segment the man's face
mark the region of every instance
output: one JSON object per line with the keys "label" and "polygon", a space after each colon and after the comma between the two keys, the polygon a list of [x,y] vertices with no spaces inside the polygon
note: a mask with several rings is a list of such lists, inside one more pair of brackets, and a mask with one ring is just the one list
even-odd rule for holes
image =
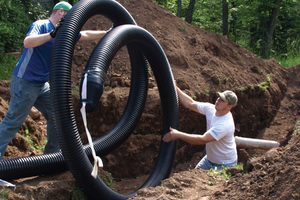
{"label": "man's face", "polygon": [[216,99],[215,108],[216,110],[221,111],[230,110],[232,107],[232,105],[231,105],[227,102],[223,100],[219,97],[218,97],[217,101]]}

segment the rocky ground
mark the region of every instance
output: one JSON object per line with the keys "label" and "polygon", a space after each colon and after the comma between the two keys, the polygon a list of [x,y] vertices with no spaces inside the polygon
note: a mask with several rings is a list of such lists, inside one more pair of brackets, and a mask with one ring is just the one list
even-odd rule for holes
{"label": "rocky ground", "polygon": [[[280,142],[280,147],[269,150],[250,149],[238,148],[239,154],[239,162],[244,163],[244,169],[231,171],[232,176],[228,181],[222,176],[215,173],[193,168],[205,153],[204,146],[195,146],[179,141],[178,148],[170,177],[162,182],[158,187],[141,189],[133,199],[299,199],[300,134],[299,115],[300,99],[299,82],[300,65],[285,69],[273,59],[267,60],[260,59],[255,55],[227,38],[198,28],[183,21],[162,8],[152,0],[136,0],[126,1],[120,0],[119,2],[126,8],[136,21],[138,25],[149,31],[159,42],[166,54],[170,63],[173,75],[179,87],[198,101],[207,101],[213,103],[216,99],[216,92],[228,89],[233,90],[239,96],[239,103],[232,111],[236,125],[236,136],[267,139]],[[149,88],[146,106],[139,123],[134,132],[126,142],[109,154],[102,158],[104,163],[103,173],[110,173],[115,182],[113,189],[120,193],[130,193],[139,188],[145,181],[153,169],[160,145],[160,132],[162,125],[160,100],[154,76],[149,69]],[[96,111],[88,115],[89,129],[95,139],[101,137],[115,125],[122,114],[127,102],[130,86],[131,70],[127,50],[123,47],[115,57],[107,73],[105,90]],[[11,189],[8,199],[75,199],[81,192],[70,171],[62,173],[44,176],[26,177],[9,181],[17,186],[15,190]],[[28,116],[15,138],[8,144],[4,159],[14,158],[42,154],[42,150],[34,147],[41,147],[46,137],[46,124],[44,118],[39,116]],[[76,115],[77,124],[83,143],[87,143],[86,137],[79,110],[78,89],[82,73],[93,49],[97,42],[81,42],[75,46],[72,68],[72,75],[73,105]],[[180,129],[190,133],[205,133],[205,117],[180,107]],[[0,86],[0,121],[5,115],[9,100],[9,87],[10,81],[1,81]],[[88,20],[83,29],[107,29],[112,26],[105,17],[97,15]],[[29,135],[32,142],[28,142]]]}

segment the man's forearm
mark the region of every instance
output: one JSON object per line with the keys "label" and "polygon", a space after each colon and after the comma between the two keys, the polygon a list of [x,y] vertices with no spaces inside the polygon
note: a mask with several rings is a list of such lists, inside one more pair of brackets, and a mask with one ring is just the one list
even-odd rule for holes
{"label": "man's forearm", "polygon": [[31,48],[39,46],[43,44],[44,44],[52,39],[52,36],[51,38],[50,33],[43,33],[45,34],[35,35],[30,35],[25,38],[23,42],[25,48]]}
{"label": "man's forearm", "polygon": [[187,108],[196,112],[198,112],[197,105],[195,101],[189,96],[180,89],[181,88],[175,87],[177,88],[177,92],[180,104],[181,104],[186,108]]}
{"label": "man's forearm", "polygon": [[87,30],[79,32],[81,33],[81,36],[80,41],[93,40],[98,40],[102,38],[106,33],[106,31],[102,31],[98,30],[100,31],[92,30]]}
{"label": "man's forearm", "polygon": [[177,139],[180,139],[188,143],[195,145],[202,145],[207,143],[204,140],[202,135],[194,134],[190,134],[179,131],[177,133]]}

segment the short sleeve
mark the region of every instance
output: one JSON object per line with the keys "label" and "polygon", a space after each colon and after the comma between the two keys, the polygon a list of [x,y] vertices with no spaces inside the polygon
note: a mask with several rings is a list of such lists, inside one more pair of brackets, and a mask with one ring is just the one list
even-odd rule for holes
{"label": "short sleeve", "polygon": [[226,128],[224,131],[224,126],[220,124],[218,125],[213,127],[206,132],[209,132],[210,133],[212,137],[214,137],[217,141],[224,137],[227,133],[226,131],[225,133]]}
{"label": "short sleeve", "polygon": [[204,102],[197,102],[197,108],[199,112],[200,113],[204,115],[207,115],[207,113],[212,111],[214,109],[214,105],[210,103]]}

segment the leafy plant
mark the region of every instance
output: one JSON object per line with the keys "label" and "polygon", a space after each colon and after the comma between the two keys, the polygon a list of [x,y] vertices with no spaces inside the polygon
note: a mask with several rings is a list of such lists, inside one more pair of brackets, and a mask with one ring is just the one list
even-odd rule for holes
{"label": "leafy plant", "polygon": [[186,24],[182,24],[182,29],[180,26],[178,29],[183,32],[186,32],[187,31],[187,27]]}
{"label": "leafy plant", "polygon": [[6,189],[1,189],[0,192],[0,199],[3,200],[1,199],[5,200],[3,199],[8,199],[10,192],[10,190]]}
{"label": "leafy plant", "polygon": [[231,176],[231,174],[230,173],[226,173],[226,171],[224,167],[223,166],[223,170],[218,170],[217,168],[213,169],[214,168],[209,169],[208,173],[206,174],[212,176],[213,179],[208,182],[209,185],[212,185],[216,183],[217,181],[217,177],[220,176],[221,176],[227,180],[229,180]]}
{"label": "leafy plant", "polygon": [[42,143],[42,145],[40,146],[32,140],[31,136],[29,135],[29,131],[27,128],[25,131],[25,137],[27,141],[30,145],[32,149],[40,150],[43,151],[47,142],[47,140],[43,140]]}
{"label": "leafy plant", "polygon": [[71,200],[87,200],[87,198],[83,191],[79,188],[80,187],[75,186],[72,191],[72,196]]}
{"label": "leafy plant", "polygon": [[256,85],[256,86],[260,88],[264,91],[265,91],[269,88],[271,79],[271,75],[269,74],[267,75],[266,76],[266,81],[264,82],[262,82]]}
{"label": "leafy plant", "polygon": [[0,58],[0,72],[1,70],[0,77],[0,81],[3,80],[9,80],[11,77],[13,71],[17,62],[18,62],[19,57],[18,56],[8,55],[4,54],[2,58]]}
{"label": "leafy plant", "polygon": [[9,52],[18,50],[22,49],[22,43],[31,22],[30,17],[25,11],[25,8],[21,1],[15,0],[0,0],[0,54],[3,54],[5,52]]}
{"label": "leafy plant", "polygon": [[112,174],[103,170],[101,170],[100,169],[99,174],[100,177],[107,186],[112,189],[115,189],[116,186],[113,178]]}
{"label": "leafy plant", "polygon": [[[23,48],[23,41],[26,34],[28,30],[29,25],[34,21],[38,19],[47,18],[49,15],[49,11],[43,10],[39,4],[33,6],[32,4],[25,3],[21,0],[0,0],[0,55],[8,52],[17,51],[21,51]],[[1,62],[1,57],[0,60]]]}
{"label": "leafy plant", "polygon": [[[235,1],[228,1],[228,10],[229,16],[228,21],[229,27],[229,32],[228,37],[235,42],[256,54],[261,55],[265,40],[266,28],[273,10],[277,6],[273,0],[268,0],[262,1],[256,0],[252,1],[242,0],[237,0]],[[270,57],[275,57],[284,66],[294,66],[300,63],[299,48],[300,50],[300,27],[299,25],[300,15],[295,15],[295,13],[299,13],[300,5],[298,0],[292,1],[281,1],[279,15],[277,19],[273,36],[271,53]],[[191,24],[195,25],[201,28],[218,34],[222,34],[222,1],[211,0],[213,1],[196,1]],[[182,0],[179,8],[176,0],[156,0],[156,2],[164,8],[170,10],[175,16],[178,12],[178,8],[182,12],[180,12],[183,19],[185,18],[188,8],[190,0]],[[298,58],[297,61],[293,61],[293,58]],[[293,63],[286,63],[287,60]]]}
{"label": "leafy plant", "polygon": [[[214,168],[209,169],[208,173],[207,171],[207,175],[213,176],[211,177],[214,178],[207,183],[210,185],[212,185],[216,183],[217,182],[217,178],[218,176],[222,176],[225,180],[229,180],[231,177],[232,176],[231,173],[227,172],[226,171],[227,167],[226,169],[223,165],[222,167],[224,169],[220,170],[216,169],[218,168],[212,169]],[[239,164],[235,165],[235,168],[239,169],[243,169],[243,164],[241,163],[237,163]],[[242,173],[242,175],[248,174],[246,173]]]}
{"label": "leafy plant", "polygon": [[219,85],[226,84],[228,82],[229,78],[222,78],[224,79],[219,79]]}

